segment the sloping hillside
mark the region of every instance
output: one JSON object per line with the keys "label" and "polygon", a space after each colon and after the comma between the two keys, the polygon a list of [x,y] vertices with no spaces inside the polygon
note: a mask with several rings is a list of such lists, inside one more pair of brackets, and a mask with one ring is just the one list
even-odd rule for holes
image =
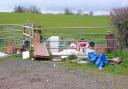
{"label": "sloping hillside", "polygon": [[105,16],[82,16],[66,15],[60,15],[44,14],[39,14],[23,13],[0,13],[0,24],[4,24],[23,23],[27,22],[27,20],[28,20],[33,23],[39,24],[46,27],[61,27],[68,26],[73,27],[88,26],[104,26],[109,25],[109,18]]}

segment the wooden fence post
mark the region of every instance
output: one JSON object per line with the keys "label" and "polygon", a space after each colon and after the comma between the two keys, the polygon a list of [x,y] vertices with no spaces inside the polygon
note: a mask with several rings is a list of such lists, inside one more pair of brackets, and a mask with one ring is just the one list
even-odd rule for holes
{"label": "wooden fence post", "polygon": [[118,46],[117,39],[116,39],[114,34],[112,32],[108,31],[106,37],[107,47],[108,51],[107,49],[108,53],[110,53],[114,50],[118,48]]}

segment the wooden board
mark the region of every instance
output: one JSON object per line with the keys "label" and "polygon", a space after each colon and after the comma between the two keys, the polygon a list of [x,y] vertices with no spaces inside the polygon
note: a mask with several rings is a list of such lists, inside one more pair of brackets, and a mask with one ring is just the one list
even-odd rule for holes
{"label": "wooden board", "polygon": [[45,45],[41,43],[36,43],[38,44],[34,44],[34,52],[33,53],[34,57],[46,58],[49,57],[49,54],[47,49]]}
{"label": "wooden board", "polygon": [[44,45],[46,44],[40,43],[40,33],[36,32],[34,34],[33,42],[33,46],[34,50],[33,54],[35,58],[48,58],[49,56],[48,50],[46,46]]}

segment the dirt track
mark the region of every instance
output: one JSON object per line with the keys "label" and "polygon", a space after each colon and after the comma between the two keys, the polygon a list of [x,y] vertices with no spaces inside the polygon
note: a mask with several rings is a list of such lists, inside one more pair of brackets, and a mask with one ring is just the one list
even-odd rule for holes
{"label": "dirt track", "polygon": [[100,73],[88,72],[84,72],[77,70],[69,70],[63,67],[60,63],[48,62],[37,61],[21,60],[0,60],[0,89],[128,89],[128,77],[124,76],[122,76],[118,77],[106,74]]}

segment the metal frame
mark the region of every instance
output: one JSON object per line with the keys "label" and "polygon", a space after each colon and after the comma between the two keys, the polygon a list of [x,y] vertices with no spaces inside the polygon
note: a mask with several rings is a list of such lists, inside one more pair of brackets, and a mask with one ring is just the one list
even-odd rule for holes
{"label": "metal frame", "polygon": [[[29,36],[30,44],[30,49],[31,51],[32,43],[32,24],[28,23],[30,24],[0,24],[0,27],[19,27],[24,28],[24,30],[28,30],[30,37]],[[21,36],[25,35],[23,34],[23,30],[19,30],[10,29],[6,29],[4,30],[0,30],[0,33],[5,34],[11,34],[15,37],[9,38],[0,38],[1,39],[5,39],[3,40],[9,39],[13,39],[11,40],[15,39],[16,46],[20,46],[17,44],[17,35],[16,37],[17,33],[15,32],[22,32]],[[0,48],[4,48],[6,47],[2,47]],[[19,35],[19,34],[18,33],[18,35]],[[20,37],[20,39],[21,39],[21,38]]]}
{"label": "metal frame", "polygon": [[[58,30],[71,29],[76,29],[74,30],[79,29],[86,29],[84,30],[89,29],[98,29],[111,28],[117,28],[114,26],[103,26],[99,27],[57,27],[45,28],[44,26],[44,29],[49,30]],[[73,33],[69,34],[71,33],[67,34],[46,34],[42,35],[45,37],[46,36],[58,35],[56,36],[67,36],[80,35],[78,36],[87,35],[107,35],[107,31],[106,33]],[[112,40],[117,42],[117,39],[109,39],[103,38],[105,39],[100,38],[102,39],[98,39],[95,41],[99,41],[95,43],[100,43],[98,42],[103,41]],[[74,42],[76,42],[81,40],[70,40]],[[64,47],[60,49],[68,48],[69,47]],[[71,42],[69,40],[66,42]],[[50,41],[45,41],[46,43]],[[62,42],[63,42],[63,40],[59,41]],[[100,48],[104,48],[102,47],[97,47]],[[53,48],[51,49],[55,49],[57,48]],[[107,44],[106,41],[105,44]],[[50,49],[50,47],[47,48]],[[85,40],[86,41],[89,39]],[[111,48],[113,47],[108,47]],[[56,42],[55,40],[54,42]],[[74,47],[73,49],[75,49]]]}

